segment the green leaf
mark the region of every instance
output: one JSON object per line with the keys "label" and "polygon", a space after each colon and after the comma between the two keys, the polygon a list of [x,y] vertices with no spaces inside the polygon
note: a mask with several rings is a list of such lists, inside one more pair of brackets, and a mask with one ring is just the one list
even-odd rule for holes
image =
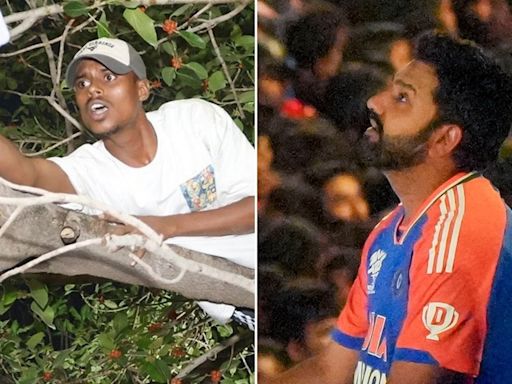
{"label": "green leaf", "polygon": [[194,76],[190,74],[190,69],[188,74],[184,71],[180,70],[181,71],[177,71],[177,76],[183,85],[186,85],[193,88],[198,88],[201,86],[201,82]]}
{"label": "green leaf", "polygon": [[226,87],[226,80],[222,71],[216,71],[209,77],[208,84],[209,89],[213,92],[215,92]]}
{"label": "green leaf", "polygon": [[7,78],[7,87],[12,90],[14,90],[16,89],[18,85],[16,80],[12,78],[8,77],[10,78]]}
{"label": "green leaf", "polygon": [[242,47],[248,51],[253,51],[254,49],[255,40],[254,36],[248,35],[242,35],[244,36],[239,36],[234,39],[234,42],[236,46]]}
{"label": "green leaf", "polygon": [[150,377],[150,378],[158,383],[167,383],[167,382],[171,375],[169,368],[167,364],[161,360],[157,360],[154,362],[145,362],[144,369]]}
{"label": "green leaf", "polygon": [[233,333],[233,328],[228,324],[225,324],[217,326],[217,329],[221,337],[228,337],[232,335]]}
{"label": "green leaf", "polygon": [[136,8],[139,6],[140,2],[141,1],[118,0],[120,1],[114,1],[114,4],[117,5],[121,5],[125,7],[126,8]]}
{"label": "green leaf", "polygon": [[32,350],[43,340],[45,336],[44,332],[39,332],[30,337],[30,338],[26,343],[27,347]]}
{"label": "green leaf", "polygon": [[137,340],[136,341],[136,345],[140,348],[138,349],[144,350],[148,349],[151,343],[152,342],[150,338],[146,337],[145,338],[141,338]]}
{"label": "green leaf", "polygon": [[198,35],[194,33],[186,31],[178,31],[178,34],[185,40],[186,40],[189,45],[202,49],[206,48],[206,42]]}
{"label": "green leaf", "polygon": [[36,280],[27,280],[27,284],[30,290],[30,295],[39,306],[40,308],[44,309],[48,303],[48,289],[46,285]]}
{"label": "green leaf", "polygon": [[79,313],[74,307],[70,307],[69,309],[69,313],[72,317],[78,321],[81,321],[82,319]]}
{"label": "green leaf", "polygon": [[2,297],[1,302],[4,305],[9,306],[13,303],[15,302],[18,297],[18,295],[17,291],[13,290],[7,290]]}
{"label": "green leaf", "polygon": [[46,324],[50,327],[50,328],[55,329],[53,322],[55,314],[54,309],[50,306],[46,307],[44,310],[40,308],[38,304],[35,303],[37,302],[32,302],[31,306],[31,310]]}
{"label": "green leaf", "polygon": [[70,1],[65,3],[63,9],[64,9],[64,13],[68,16],[74,18],[87,14],[89,10],[86,4],[85,4],[81,1]]}
{"label": "green leaf", "polygon": [[89,306],[85,305],[80,309],[80,315],[82,319],[86,319],[90,317],[91,310]]}
{"label": "green leaf", "polygon": [[126,313],[122,312],[119,313],[115,315],[113,322],[114,328],[116,335],[118,335],[124,331],[129,325],[128,319]]}
{"label": "green leaf", "polygon": [[176,46],[174,42],[174,41],[170,42],[166,42],[162,44],[162,47],[164,51],[168,54],[172,56],[175,56],[176,54]]}
{"label": "green leaf", "polygon": [[26,95],[22,95],[20,98],[22,103],[25,105],[33,105],[34,103],[34,99]]}
{"label": "green leaf", "polygon": [[115,348],[115,344],[113,338],[110,334],[104,333],[102,333],[97,337],[99,344],[104,350],[109,351],[113,350]]}
{"label": "green leaf", "polygon": [[254,103],[252,102],[250,102],[243,105],[243,110],[244,110],[248,112],[253,113],[255,109]]}
{"label": "green leaf", "polygon": [[177,17],[183,15],[186,11],[192,7],[192,4],[186,4],[180,7],[171,14],[170,17]]}
{"label": "green leaf", "polygon": [[113,309],[117,309],[118,307],[118,305],[113,301],[109,300],[105,300],[103,304],[108,308]]}
{"label": "green leaf", "polygon": [[59,352],[53,363],[53,368],[59,368],[63,365],[65,361],[70,355],[72,353],[72,349],[67,349],[69,350],[64,350]]}
{"label": "green leaf", "polygon": [[240,102],[241,103],[245,103],[254,102],[255,98],[255,92],[253,91],[248,91],[244,92],[240,92],[242,93],[238,94],[238,98]]}
{"label": "green leaf", "polygon": [[22,375],[19,381],[17,381],[17,384],[34,384],[38,382],[38,368],[34,367],[31,367],[23,371]]}
{"label": "green leaf", "polygon": [[175,68],[169,67],[164,67],[161,72],[162,73],[162,77],[165,83],[169,86],[171,86],[173,82],[176,77],[176,72]]}
{"label": "green leaf", "polygon": [[154,20],[137,8],[138,9],[126,9],[123,14],[123,16],[125,19],[142,38],[148,43],[154,47],[156,47],[157,43],[157,36],[154,24]]}
{"label": "green leaf", "polygon": [[183,67],[191,69],[194,73],[196,73],[198,77],[202,80],[206,79],[208,77],[208,73],[206,69],[200,64],[196,62],[190,62],[188,63],[183,65]]}
{"label": "green leaf", "polygon": [[244,125],[242,121],[238,118],[235,118],[234,121],[235,123],[238,127],[240,129],[243,131],[244,129]]}
{"label": "green leaf", "polygon": [[98,23],[97,24],[97,34],[98,38],[107,37],[112,37],[112,35],[108,28],[109,26],[108,20],[107,20],[105,12],[102,11],[102,13]]}

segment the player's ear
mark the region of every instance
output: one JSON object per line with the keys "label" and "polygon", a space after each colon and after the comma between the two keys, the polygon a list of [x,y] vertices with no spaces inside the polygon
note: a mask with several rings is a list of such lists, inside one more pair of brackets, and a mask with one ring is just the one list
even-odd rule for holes
{"label": "player's ear", "polygon": [[455,124],[443,124],[432,133],[432,144],[430,148],[431,154],[437,157],[441,157],[452,154],[456,148],[459,144],[462,139],[463,134],[463,130],[459,125]]}
{"label": "player's ear", "polygon": [[145,79],[141,80],[142,79],[137,79],[137,88],[138,92],[139,100],[143,102],[149,98],[150,90],[149,80]]}

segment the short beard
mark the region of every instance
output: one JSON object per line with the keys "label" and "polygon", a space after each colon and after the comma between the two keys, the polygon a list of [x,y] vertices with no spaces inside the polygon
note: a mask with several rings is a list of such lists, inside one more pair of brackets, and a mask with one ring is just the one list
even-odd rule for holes
{"label": "short beard", "polygon": [[110,138],[121,130],[121,127],[119,126],[115,126],[115,127],[106,132],[99,133],[95,133],[91,132],[95,138],[96,138],[99,140],[109,139]]}
{"label": "short beard", "polygon": [[381,134],[382,130],[379,133],[380,138],[378,142],[372,143],[364,136],[362,140],[363,158],[365,163],[370,166],[373,166],[383,171],[399,171],[413,167],[423,162],[427,155],[428,149],[427,142],[435,128],[439,125],[438,121],[434,120],[415,135],[400,135],[392,136]]}

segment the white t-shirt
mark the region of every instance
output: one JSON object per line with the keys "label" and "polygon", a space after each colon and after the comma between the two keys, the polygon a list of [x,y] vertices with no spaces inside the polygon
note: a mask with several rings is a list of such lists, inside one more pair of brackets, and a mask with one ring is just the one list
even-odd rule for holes
{"label": "white t-shirt", "polygon": [[[218,208],[256,194],[255,150],[226,112],[218,106],[199,99],[190,99],[168,102],[155,111],[146,114],[155,130],[158,141],[156,155],[150,164],[137,168],[130,167],[110,154],[102,141],[83,145],[66,157],[50,159],[60,166],[68,176],[76,192],[106,204],[119,211],[134,215],[153,215],[162,216]],[[189,249],[225,258],[243,266],[255,268],[256,246],[255,233],[242,235],[177,237],[165,241]]]}

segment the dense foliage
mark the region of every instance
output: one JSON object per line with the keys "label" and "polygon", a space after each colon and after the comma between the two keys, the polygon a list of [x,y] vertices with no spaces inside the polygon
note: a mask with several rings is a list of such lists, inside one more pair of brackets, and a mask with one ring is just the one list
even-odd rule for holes
{"label": "dense foliage", "polygon": [[[145,109],[152,110],[168,100],[197,97],[212,101],[227,110],[249,139],[254,140],[254,5],[248,1],[208,4],[203,1],[163,1],[164,5],[142,6],[143,1],[72,1],[64,2],[11,0],[1,4],[0,8],[10,27],[18,30],[25,21],[30,27],[15,36],[10,44],[0,48],[0,133],[12,139],[27,155],[64,155],[84,142],[94,140],[79,124],[72,92],[63,81],[66,65],[81,45],[99,36],[115,36],[129,41],[142,54],[153,89]],[[221,325],[210,319],[193,303],[175,294],[108,282],[80,284],[56,283],[55,278],[46,276],[41,283],[41,277],[12,279],[0,287],[0,382],[33,383],[195,383],[199,382],[248,383],[253,381],[253,334],[232,324]],[[14,24],[10,19],[24,11],[31,11]],[[49,11],[31,20],[36,11],[42,9]]]}

